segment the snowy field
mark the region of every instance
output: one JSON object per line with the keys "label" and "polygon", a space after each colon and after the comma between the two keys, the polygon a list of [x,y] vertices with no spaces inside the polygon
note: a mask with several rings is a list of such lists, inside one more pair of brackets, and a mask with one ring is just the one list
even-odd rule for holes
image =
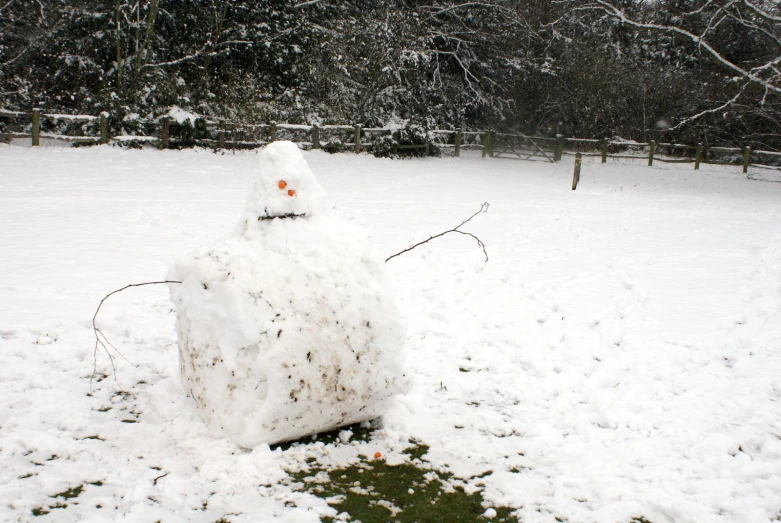
{"label": "snowy field", "polygon": [[[380,451],[390,464],[403,462],[410,438],[429,446],[427,461],[482,490],[486,505],[511,506],[523,522],[627,522],[638,516],[652,522],[766,522],[781,519],[781,183],[747,180],[736,167],[692,166],[585,163],[579,189],[571,192],[571,157],[557,165],[485,159],[380,160],[366,155],[304,153],[333,203],[370,229],[377,251],[386,256],[459,223],[488,201],[491,209],[463,228],[484,240],[490,261],[470,237],[450,234],[387,263],[399,304],[408,320],[407,363],[415,388],[399,400],[370,441],[333,445],[315,441],[283,450],[261,446],[249,451],[210,436],[178,382],[174,316],[165,286],[131,289],[111,298],[99,315],[99,325],[130,362],[117,358],[117,378],[89,380],[93,367],[92,314],[103,295],[126,284],[163,279],[173,259],[232,231],[256,177],[256,152],[218,155],[202,151],[125,151],[108,147],[69,149],[0,147],[0,521],[313,522],[337,512],[323,500],[298,491],[286,472],[303,468],[308,458],[343,466]],[[98,371],[111,375],[108,357],[98,353]],[[78,489],[78,497],[53,496]]]}

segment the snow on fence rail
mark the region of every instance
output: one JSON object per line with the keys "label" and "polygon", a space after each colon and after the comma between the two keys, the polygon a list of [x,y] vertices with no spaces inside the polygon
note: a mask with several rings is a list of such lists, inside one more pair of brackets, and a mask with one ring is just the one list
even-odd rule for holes
{"label": "snow on fence rail", "polygon": [[[645,143],[628,140],[603,140],[587,138],[527,136],[521,133],[503,133],[492,131],[464,131],[460,129],[432,129],[425,143],[392,145],[394,154],[400,150],[421,149],[428,155],[432,146],[443,149],[453,149],[453,157],[459,157],[462,149],[480,149],[484,157],[560,162],[564,153],[578,152],[583,156],[600,156],[603,164],[610,158],[647,160],[649,167],[656,161],[670,163],[694,163],[694,169],[699,169],[701,164],[743,164],[743,174],[752,166],[760,168],[779,169],[778,165],[767,165],[760,162],[763,157],[781,158],[781,152],[727,147],[713,147],[701,144],[693,145],[650,141]],[[224,121],[204,120],[206,130],[210,137],[193,139],[190,144],[212,147],[216,149],[245,149],[261,147],[279,139],[289,139],[306,148],[359,152],[374,147],[377,135],[390,135],[397,129],[338,124],[317,125],[278,123],[237,124]],[[29,119],[29,124],[21,131],[0,130],[0,138],[11,139],[30,138],[33,146],[39,146],[41,138],[88,144],[104,144],[110,141],[126,143],[130,142],[153,143],[166,149],[177,140],[171,139],[169,115],[159,118],[158,136],[129,135],[109,136],[108,113],[102,113],[98,116],[42,113],[38,108],[30,113],[0,109],[0,119],[21,120]],[[41,123],[46,120],[91,123],[98,122],[95,136],[56,134],[41,131]],[[437,134],[449,137],[444,141],[436,138]]]}
{"label": "snow on fence rail", "polygon": [[[108,115],[102,112],[100,116],[84,115],[54,114],[42,113],[39,109],[35,109],[30,113],[26,113],[1,109],[0,118],[21,120],[30,117],[30,132],[0,131],[0,138],[10,139],[21,138],[30,138],[33,146],[40,146],[40,138],[68,141],[74,143],[108,143],[109,139],[108,124]],[[55,121],[83,122],[88,123],[99,121],[98,136],[68,135],[53,133],[41,132],[41,124],[44,119]]]}
{"label": "snow on fence rail", "polygon": [[6,109],[0,109],[0,116],[8,118],[23,118],[29,116],[29,113],[25,113],[21,112],[5,110]]}
{"label": "snow on fence rail", "polygon": [[588,144],[592,150],[584,150],[580,146],[575,148],[584,156],[601,156],[601,163],[606,163],[608,158],[647,160],[648,166],[652,166],[655,161],[667,163],[693,163],[694,169],[699,169],[701,164],[742,165],[744,174],[748,173],[749,166],[779,170],[778,166],[766,165],[759,162],[762,156],[781,156],[781,152],[763,151],[755,150],[750,147],[741,148],[727,147],[714,147],[701,144],[693,145],[668,143],[652,141],[645,143],[626,140],[602,140],[559,137],[557,147],[557,160],[560,160],[563,152],[573,152],[566,149],[566,144]]}

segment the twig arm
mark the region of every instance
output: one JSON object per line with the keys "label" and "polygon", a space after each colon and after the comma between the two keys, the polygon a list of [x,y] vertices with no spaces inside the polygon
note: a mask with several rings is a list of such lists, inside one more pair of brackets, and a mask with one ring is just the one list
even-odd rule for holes
{"label": "twig arm", "polygon": [[[93,316],[92,321],[93,332],[95,336],[95,344],[93,354],[93,372],[90,384],[97,373],[97,355],[99,348],[102,348],[108,356],[111,364],[115,381],[121,390],[122,388],[117,381],[115,364],[114,362],[115,356],[110,352],[109,347],[123,358],[127,360],[117,348],[113,345],[102,331],[97,327],[96,323],[98,314],[106,300],[115,294],[134,287],[167,284],[181,284],[183,281],[169,280],[158,281],[129,284],[106,295],[100,302]],[[487,212],[490,204],[486,202],[481,205],[480,209],[468,218],[452,229],[440,233],[432,236],[387,258],[386,262],[394,258],[412,250],[421,245],[450,233],[457,233],[474,238],[486,257],[485,262],[489,260],[485,245],[477,236],[471,233],[459,230],[461,227],[480,214]]]}
{"label": "twig arm", "polygon": [[114,357],[109,350],[109,346],[114,350],[127,361],[129,361],[121,353],[108,339],[105,335],[96,325],[97,316],[102,306],[107,299],[113,295],[132,287],[139,287],[151,285],[174,283],[182,283],[181,281],[165,280],[166,281],[145,282],[127,285],[108,294],[101,300],[93,316],[92,322],[93,330],[95,337],[95,345],[93,355],[93,372],[91,382],[97,371],[97,352],[101,346],[109,357],[111,363],[115,381],[117,381],[116,374],[116,370],[114,362]]}
{"label": "twig arm", "polygon": [[449,233],[458,233],[469,236],[475,239],[483,250],[487,262],[489,258],[484,244],[478,237],[471,233],[461,231],[460,228],[477,216],[488,211],[489,206],[489,202],[484,202],[478,211],[455,227],[451,229],[432,236],[387,258],[386,263],[390,260],[414,249],[419,246]]}

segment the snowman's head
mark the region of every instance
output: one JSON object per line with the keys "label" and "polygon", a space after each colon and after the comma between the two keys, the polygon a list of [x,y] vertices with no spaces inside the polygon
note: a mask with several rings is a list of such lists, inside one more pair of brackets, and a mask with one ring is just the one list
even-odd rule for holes
{"label": "snowman's head", "polygon": [[247,212],[256,216],[259,221],[277,218],[309,216],[319,207],[324,193],[298,147],[290,141],[278,141],[268,145],[260,154],[260,177],[248,202]]}

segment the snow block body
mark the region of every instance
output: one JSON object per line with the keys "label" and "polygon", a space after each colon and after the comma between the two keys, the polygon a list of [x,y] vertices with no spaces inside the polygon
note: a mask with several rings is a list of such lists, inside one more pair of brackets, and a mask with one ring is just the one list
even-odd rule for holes
{"label": "snow block body", "polygon": [[169,286],[176,309],[181,378],[186,391],[194,398],[199,413],[215,433],[228,437],[244,447],[284,441],[378,417],[386,411],[394,396],[407,390],[403,369],[404,322],[395,304],[382,260],[373,253],[367,236],[360,229],[324,211],[320,204],[323,192],[296,145],[279,141],[268,146],[261,155],[262,175],[234,234],[212,246],[174,263],[168,279],[183,281]]}

